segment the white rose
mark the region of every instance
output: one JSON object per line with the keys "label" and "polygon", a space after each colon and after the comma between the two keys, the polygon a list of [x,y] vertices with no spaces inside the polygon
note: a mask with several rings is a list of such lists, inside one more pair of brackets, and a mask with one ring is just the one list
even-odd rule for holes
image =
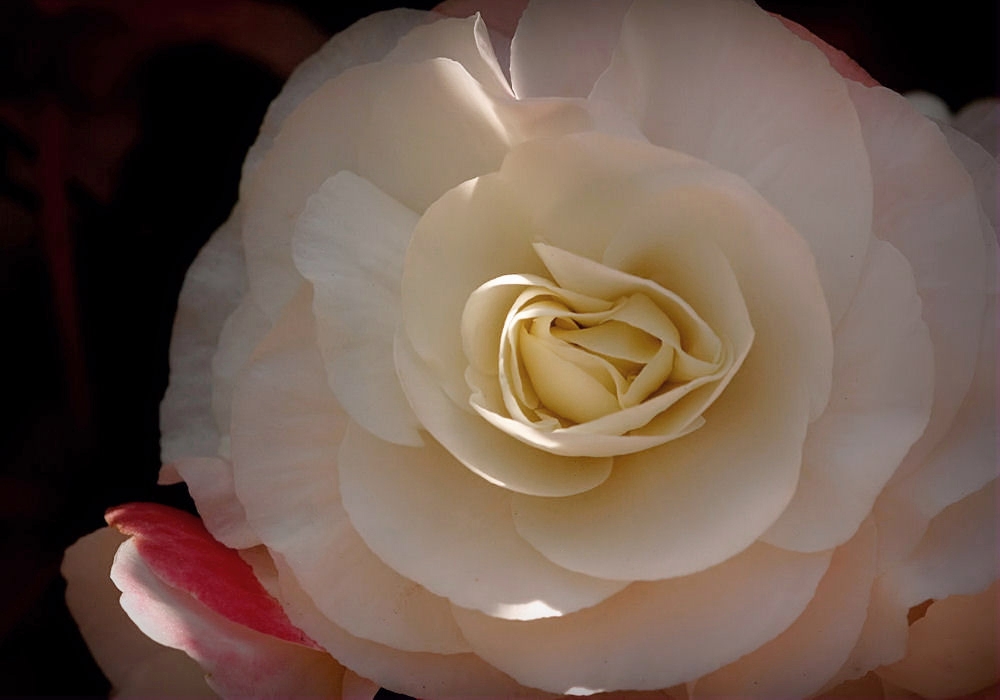
{"label": "white rose", "polygon": [[[246,163],[237,207],[188,272],[175,327],[171,382],[162,411],[164,478],[185,480],[211,536],[241,553],[256,575],[182,516],[134,505],[108,515],[127,536],[111,570],[127,613],[147,636],[185,651],[207,671],[210,687],[224,694],[371,691],[374,684],[419,697],[661,690],[677,695],[807,696],[859,678],[852,689],[899,689],[936,697],[971,692],[996,682],[995,359],[995,161],[973,142],[926,119],[903,99],[808,41],[749,2],[567,2],[531,3],[499,62],[482,19],[444,19],[403,11],[373,16],[339,35],[298,70],[272,108]],[[71,603],[79,616],[84,587],[72,580],[94,550],[109,553],[123,537],[109,530],[82,541],[67,560]],[[112,645],[98,641],[106,667],[116,667]]]}

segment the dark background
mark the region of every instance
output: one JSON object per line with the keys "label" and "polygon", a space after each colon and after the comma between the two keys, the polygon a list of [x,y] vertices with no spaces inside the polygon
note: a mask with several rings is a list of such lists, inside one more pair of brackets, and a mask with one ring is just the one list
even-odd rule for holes
{"label": "dark background", "polygon": [[[0,695],[106,695],[109,686],[90,658],[63,603],[64,586],[58,571],[62,550],[78,537],[103,525],[104,509],[125,501],[152,500],[190,507],[183,487],[154,487],[158,460],[157,409],[167,381],[167,346],[176,299],[186,266],[235,201],[240,165],[267,107],[291,66],[314,49],[323,38],[391,2],[363,2],[344,7],[326,0],[0,0],[0,325]],[[997,92],[996,2],[956,3],[946,6],[861,2],[760,2],[765,7],[800,22],[854,57],[875,79],[896,90],[925,89],[943,97],[952,108]],[[417,1],[407,5],[427,10],[435,3]]]}

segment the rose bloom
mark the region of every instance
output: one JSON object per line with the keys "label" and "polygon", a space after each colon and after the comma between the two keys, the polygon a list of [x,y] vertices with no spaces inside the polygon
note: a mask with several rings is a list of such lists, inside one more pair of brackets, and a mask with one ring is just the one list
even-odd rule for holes
{"label": "rose bloom", "polygon": [[67,599],[99,663],[120,693],[370,696],[378,686],[421,698],[647,691],[653,696],[961,695],[996,683],[995,346],[995,159],[970,139],[930,120],[809,33],[740,0],[563,2],[532,2],[515,26],[404,10],[371,16],[338,35],[297,70],[272,107],[244,166],[239,203],[190,268],[180,299],[171,351],[171,380],[162,408],[162,482],[185,481],[202,520],[161,506],[136,503],[108,511],[110,527],[83,538],[66,553]]}

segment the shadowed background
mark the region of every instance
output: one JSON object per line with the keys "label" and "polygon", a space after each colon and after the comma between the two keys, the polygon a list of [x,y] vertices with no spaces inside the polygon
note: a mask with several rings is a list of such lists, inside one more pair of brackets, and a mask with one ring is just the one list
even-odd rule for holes
{"label": "shadowed background", "polygon": [[[186,266],[235,202],[240,165],[268,105],[292,67],[330,36],[363,15],[396,5],[390,1],[343,4],[319,0],[0,0],[0,345],[0,691],[0,695],[107,695],[108,684],[89,656],[63,603],[64,585],[58,571],[62,550],[80,536],[102,526],[105,508],[127,501],[152,500],[190,508],[184,487],[154,487],[158,461],[157,410],[167,381],[167,346],[176,299]],[[997,94],[996,2],[956,3],[952,12],[909,5],[904,13],[867,2],[761,2],[764,7],[795,20],[855,58],[875,79],[896,90],[924,89],[943,97],[954,110],[974,98]],[[424,10],[434,2],[403,3]]]}

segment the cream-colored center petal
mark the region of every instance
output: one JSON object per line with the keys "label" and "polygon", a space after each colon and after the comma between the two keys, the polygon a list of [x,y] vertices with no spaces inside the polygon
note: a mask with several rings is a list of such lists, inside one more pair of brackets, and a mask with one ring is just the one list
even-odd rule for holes
{"label": "cream-colored center petal", "polygon": [[463,318],[464,347],[472,369],[467,376],[474,392],[473,407],[492,423],[524,441],[552,451],[561,451],[560,445],[534,439],[524,428],[553,435],[569,431],[621,436],[645,427],[669,440],[700,426],[700,415],[718,392],[700,393],[702,404],[693,412],[688,404],[677,421],[655,420],[701,386],[727,380],[740,364],[731,342],[721,337],[678,295],[650,280],[638,278],[560,249],[540,243],[534,246],[553,279],[536,275],[505,275],[483,284],[469,297]]}

